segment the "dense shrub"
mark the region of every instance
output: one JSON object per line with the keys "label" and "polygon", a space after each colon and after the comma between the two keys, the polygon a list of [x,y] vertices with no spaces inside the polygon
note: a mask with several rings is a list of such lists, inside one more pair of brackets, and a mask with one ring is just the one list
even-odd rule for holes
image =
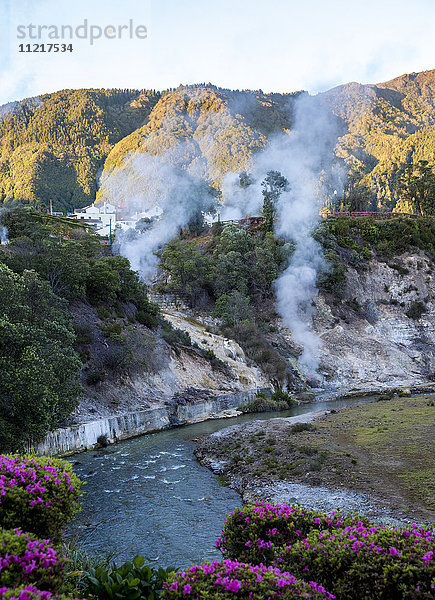
{"label": "dense shrub", "polygon": [[268,340],[262,330],[253,322],[242,322],[231,328],[225,328],[223,332],[225,336],[235,340],[241,345],[247,357],[260,367],[275,387],[284,387],[285,383],[293,381],[293,376],[290,369],[288,360],[283,357]]}
{"label": "dense shrub", "polygon": [[[377,253],[378,257],[385,260],[412,250],[418,248],[433,254],[435,250],[435,222],[432,218],[422,217],[412,220],[400,218],[380,221],[370,218],[354,218],[340,217],[339,219],[327,223],[330,233],[336,237],[341,242],[345,241],[345,246],[352,246],[355,242],[360,243],[360,239],[368,242]],[[330,249],[332,244],[324,245],[325,249]],[[322,244],[325,233],[320,240]],[[330,239],[329,234],[326,239]]]}
{"label": "dense shrub", "polygon": [[314,424],[310,423],[297,423],[293,425],[292,425],[290,429],[290,434],[294,434],[306,431],[313,431],[317,428]]}
{"label": "dense shrub", "polygon": [[155,328],[158,324],[157,312],[153,313],[149,311],[141,310],[137,310],[135,317],[136,321],[145,326],[149,328]]}
{"label": "dense shrub", "polygon": [[289,406],[286,402],[282,401],[275,401],[262,395],[257,395],[255,399],[250,403],[240,406],[239,409],[244,413],[271,412],[288,410]]}
{"label": "dense shrub", "polygon": [[154,569],[148,565],[144,565],[145,561],[142,556],[136,556],[132,562],[126,562],[119,566],[113,564],[109,567],[101,566],[91,570],[86,576],[86,593],[98,598],[100,600],[135,600],[139,598],[142,600],[153,600],[159,597],[163,586],[164,581],[168,579],[173,569],[167,570],[162,568]]}
{"label": "dense shrub", "polygon": [[239,407],[243,413],[263,412],[280,411],[287,410],[295,404],[296,400],[287,393],[277,389],[268,399],[263,393],[259,392],[251,403]]}
{"label": "dense shrub", "polygon": [[161,335],[164,340],[169,344],[173,346],[178,344],[185,346],[191,346],[192,342],[189,335],[186,331],[173,327],[171,323],[165,320],[161,320]]}
{"label": "dense shrub", "polygon": [[49,430],[58,426],[74,409],[81,389],[78,383],[81,362],[73,347],[75,338],[67,303],[52,292],[47,281],[43,281],[35,272],[25,270],[22,276],[14,273],[0,262],[0,453],[24,449],[27,443],[36,443],[43,439]]}
{"label": "dense shrub", "polygon": [[346,526],[358,521],[358,517],[354,515],[341,515],[335,512],[328,515],[296,505],[292,506],[288,505],[281,506],[262,502],[258,502],[236,510],[228,515],[222,535],[215,544],[226,557],[256,564],[262,563],[271,564],[277,556],[285,547],[295,543],[306,536],[312,530],[322,530]]}
{"label": "dense shrub", "polygon": [[11,588],[24,584],[32,584],[40,589],[54,592],[58,591],[63,581],[63,572],[66,559],[59,556],[47,540],[38,540],[34,535],[17,530],[0,530],[0,583]]}
{"label": "dense shrub", "polygon": [[336,252],[330,250],[325,253],[325,258],[329,268],[319,273],[317,284],[322,291],[328,292],[340,298],[343,297],[346,289],[346,275],[347,267]]}
{"label": "dense shrub", "polygon": [[280,568],[290,569],[295,575],[315,580],[325,586],[341,600],[365,599],[376,600],[402,600],[410,598],[429,599],[435,596],[434,540],[433,533],[426,529],[413,526],[407,529],[400,529],[373,525],[369,527],[360,524],[347,527],[340,531],[312,531],[308,536],[284,551],[274,564]]}
{"label": "dense shrub", "polygon": [[76,598],[72,598],[62,594],[53,594],[50,592],[37,589],[35,586],[29,585],[11,588],[0,587],[0,600],[79,600]]}
{"label": "dense shrub", "polygon": [[410,318],[417,320],[421,318],[421,317],[427,310],[423,302],[415,300],[411,302],[411,303],[408,310],[407,310],[405,314]]}
{"label": "dense shrub", "polygon": [[79,508],[80,480],[73,472],[70,464],[64,460],[39,457],[12,455],[0,455],[0,526],[6,529],[19,527],[23,530],[32,532],[41,537],[57,538],[70,519]]}
{"label": "dense shrub", "polygon": [[252,600],[269,600],[273,598],[292,599],[317,599],[334,598],[334,596],[327,592],[323,587],[312,581],[308,583],[298,580],[287,572],[282,572],[278,569],[261,565],[255,566],[226,559],[221,564],[217,561],[191,567],[186,571],[174,574],[164,585],[163,599],[174,600],[178,598],[205,598],[209,599],[240,598],[248,598]]}

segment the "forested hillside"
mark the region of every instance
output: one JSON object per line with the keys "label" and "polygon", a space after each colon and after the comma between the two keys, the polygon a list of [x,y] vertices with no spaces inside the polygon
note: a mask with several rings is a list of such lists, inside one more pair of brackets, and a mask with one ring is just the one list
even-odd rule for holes
{"label": "forested hillside", "polygon": [[0,123],[0,200],[7,203],[24,202],[34,205],[44,204],[48,207],[51,200],[54,211],[65,211],[90,203],[95,197],[97,186],[96,177],[113,145],[141,125],[161,94],[148,91],[126,90],[63,90],[58,92],[24,100],[18,104],[7,106]]}
{"label": "forested hillside", "polygon": [[[361,85],[357,83],[349,83],[324,93],[333,113],[342,120],[342,135],[339,140],[336,150],[337,155],[344,159],[354,179],[366,188],[369,196],[375,196],[376,202],[372,208],[393,209],[398,201],[396,186],[396,173],[406,164],[426,160],[433,164],[435,153],[435,70],[404,75],[387,82],[374,85]],[[407,211],[408,207],[399,204],[398,209]]]}
{"label": "forested hillside", "polygon": [[[64,90],[0,107],[0,202],[7,203],[53,204],[53,209],[65,211],[88,204],[95,199],[101,173],[104,165],[103,185],[97,196],[105,197],[104,181],[110,176],[111,183],[135,178],[133,164],[136,156],[169,154],[172,164],[219,187],[225,173],[248,170],[251,157],[262,150],[275,133],[291,131],[294,102],[301,92],[267,94],[260,91],[222,89],[210,84],[199,84],[160,92],[131,90]],[[334,151],[349,173],[346,192],[359,199],[353,209],[393,210],[410,210],[409,204],[398,196],[396,173],[406,165],[423,160],[433,163],[435,152],[435,70],[399,76],[388,82],[372,85],[353,83],[340,86],[322,94],[337,124],[337,144]]]}

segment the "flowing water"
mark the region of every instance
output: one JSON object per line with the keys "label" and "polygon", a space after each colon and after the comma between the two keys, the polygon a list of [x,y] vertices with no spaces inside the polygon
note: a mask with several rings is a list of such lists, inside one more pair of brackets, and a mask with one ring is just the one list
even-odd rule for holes
{"label": "flowing water", "polygon": [[132,558],[136,554],[143,554],[148,562],[168,566],[184,567],[207,559],[212,560],[221,556],[213,546],[221,531],[226,514],[241,504],[241,497],[233,490],[219,485],[217,477],[197,462],[193,453],[196,444],[192,439],[208,434],[233,424],[255,419],[290,416],[367,401],[366,398],[330,402],[319,402],[296,407],[286,412],[255,414],[220,420],[212,420],[142,436],[99,451],[90,451],[71,458],[74,470],[86,483],[82,510],[67,534],[78,537],[78,544],[86,548],[90,553],[103,554],[107,551],[115,551],[118,559]]}

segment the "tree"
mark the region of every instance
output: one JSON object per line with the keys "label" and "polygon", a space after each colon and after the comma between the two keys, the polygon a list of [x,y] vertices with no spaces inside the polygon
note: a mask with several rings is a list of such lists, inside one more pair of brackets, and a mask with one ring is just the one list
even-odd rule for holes
{"label": "tree", "polygon": [[2,299],[0,310],[0,370],[2,375],[0,379],[0,452],[22,450],[27,444],[39,442],[53,428],[71,414],[81,388],[78,383],[81,361],[73,349],[74,335],[66,302],[54,295],[47,281],[42,281],[34,271],[26,271],[21,275],[13,273],[6,265],[0,263],[0,295]]}
{"label": "tree", "polygon": [[398,171],[397,178],[397,185],[399,193],[402,199],[412,204],[416,213],[420,215],[435,215],[435,178],[434,165],[429,165],[429,161],[421,160],[416,164],[410,163]]}
{"label": "tree", "polygon": [[211,284],[212,278],[212,271],[210,258],[201,251],[195,243],[174,238],[166,247],[161,256],[160,267],[167,273],[169,280],[167,289],[172,291],[184,293],[188,295],[192,304],[194,304],[197,297],[200,293],[202,288],[206,289]]}
{"label": "tree", "polygon": [[249,187],[250,185],[254,183],[253,179],[246,171],[242,171],[239,175],[239,183],[240,187],[245,188]]}
{"label": "tree", "polygon": [[263,203],[262,213],[265,219],[265,227],[266,231],[273,231],[273,225],[276,215],[278,200],[282,192],[289,190],[289,182],[280,172],[271,170],[267,174],[261,185],[262,185]]}
{"label": "tree", "polygon": [[223,325],[231,327],[237,324],[252,318],[252,314],[249,306],[250,302],[248,297],[244,294],[234,289],[230,294],[223,294],[217,299],[213,313],[213,316],[223,319],[222,320]]}
{"label": "tree", "polygon": [[[353,212],[362,212],[374,207],[373,206],[372,197],[373,195],[369,189],[361,181],[364,176],[364,170],[360,167],[356,167],[349,172],[347,182],[343,192],[342,202],[344,209]],[[376,210],[376,202],[375,204],[375,212]]]}

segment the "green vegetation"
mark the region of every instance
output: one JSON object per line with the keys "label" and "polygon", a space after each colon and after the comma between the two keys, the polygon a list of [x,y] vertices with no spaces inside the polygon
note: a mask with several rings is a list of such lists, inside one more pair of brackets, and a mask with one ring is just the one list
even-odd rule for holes
{"label": "green vegetation", "polygon": [[214,303],[213,315],[221,320],[224,334],[241,344],[249,359],[260,366],[277,388],[282,387],[291,376],[288,362],[267,339],[266,328],[268,317],[264,307],[270,306],[269,312],[273,314],[272,302],[273,296],[272,284],[285,266],[293,246],[275,238],[271,232],[265,232],[262,227],[255,227],[249,231],[230,225],[222,229],[215,228],[211,234],[190,239],[173,239],[165,248],[161,254],[160,266],[166,276],[166,282],[160,287],[165,291],[182,294],[193,305],[203,305],[210,301]]}
{"label": "green vegetation", "polygon": [[418,249],[431,254],[435,254],[435,220],[423,217],[412,220],[401,218],[377,221],[371,218],[364,217],[354,218],[341,217],[335,220],[323,223],[320,242],[328,240],[328,233],[333,235],[336,239],[340,248],[354,250],[360,254],[367,248],[375,253],[380,260],[388,260],[403,253]]}
{"label": "green vegetation", "polygon": [[225,474],[230,481],[237,479],[238,489],[243,489],[258,477],[260,482],[278,480],[302,481],[306,484],[334,488],[344,485],[348,489],[370,494],[383,503],[391,502],[391,498],[397,498],[404,518],[432,520],[435,492],[434,447],[432,431],[434,405],[433,398],[424,396],[411,398],[397,398],[370,403],[347,410],[340,411],[317,420],[315,424],[307,423],[287,424],[279,422],[263,422],[255,428],[239,429],[236,436],[230,432],[216,440],[210,438],[201,443],[196,453],[200,460],[205,456],[213,457],[218,461],[225,461]]}
{"label": "green vegetation", "polygon": [[434,165],[429,165],[429,162],[425,160],[419,160],[417,164],[410,163],[398,171],[398,186],[400,195],[414,210],[418,215],[435,215],[435,176]]}
{"label": "green vegetation", "polygon": [[[63,582],[63,575],[66,559],[57,555],[48,540],[40,541],[36,536],[18,529],[12,530],[0,529],[0,555],[4,561],[0,575],[1,587],[15,588],[21,585],[30,585],[53,592],[58,591]],[[19,560],[8,560],[9,557],[15,557]]]}
{"label": "green vegetation", "polygon": [[372,403],[343,412],[316,423],[317,427],[316,437],[311,439],[319,447],[326,445],[331,449],[335,447],[339,451],[348,448],[353,457],[365,456],[372,466],[369,470],[366,464],[358,466],[361,473],[358,484],[365,489],[370,487],[369,479],[376,482],[379,477],[379,483],[375,483],[376,487],[385,485],[386,470],[385,466],[388,462],[388,478],[389,484],[400,490],[403,497],[407,499],[409,505],[414,502],[418,505],[434,509],[435,490],[434,447],[431,425],[433,421],[433,408],[428,401],[428,396],[410,398],[400,398]]}
{"label": "green vegetation", "polygon": [[296,400],[282,390],[277,390],[269,397],[262,393],[258,393],[252,403],[244,405],[238,408],[244,413],[265,412],[282,411],[287,410],[296,404]]}
{"label": "green vegetation", "polygon": [[146,152],[153,155],[158,155],[176,149],[171,159],[181,168],[188,168],[192,160],[201,161],[204,179],[218,185],[226,173],[242,171],[247,167],[252,154],[264,148],[269,135],[290,128],[292,100],[299,94],[265,94],[261,92],[235,91],[219,88],[208,84],[196,86],[181,86],[175,90],[163,92],[161,98],[153,109],[144,125],[122,140],[113,149],[105,162],[105,172],[113,175],[117,169],[128,171],[130,176],[129,165],[130,157]]}
{"label": "green vegetation", "polygon": [[48,282],[40,278],[35,271],[24,270],[22,275],[15,273],[5,265],[0,263],[0,293],[2,300],[0,311],[0,367],[2,374],[0,382],[0,448],[7,451],[23,448],[27,444],[40,441],[48,431],[64,420],[73,410],[80,389],[78,383],[80,361],[73,348],[74,334],[66,302],[53,293]]}
{"label": "green vegetation", "polygon": [[[237,508],[228,516],[221,536],[217,544],[225,558],[237,559],[252,564],[262,563],[268,565],[289,546],[304,538],[311,532],[352,526],[360,521],[366,525],[370,524],[370,520],[353,514],[343,515],[338,512],[327,515],[315,510],[297,505],[291,506],[287,505],[279,506],[269,503],[258,502],[254,504],[248,504],[242,508]],[[263,543],[251,543],[260,539]]]}
{"label": "green vegetation", "polygon": [[359,523],[354,526],[322,532],[312,530],[304,539],[287,548],[275,561],[278,568],[288,570],[300,577],[309,573],[310,577],[343,600],[354,600],[354,598],[369,598],[373,600],[402,599],[416,597],[424,598],[428,600],[433,596],[433,577],[434,571],[431,565],[433,540],[429,530],[415,525],[407,528],[390,528],[384,525],[373,525],[365,527]]}
{"label": "green vegetation", "polygon": [[0,201],[14,204],[22,202],[49,207],[51,201],[54,211],[65,211],[91,203],[96,195],[96,175],[114,144],[138,127],[148,115],[161,95],[156,92],[132,90],[65,90],[22,101],[15,110],[0,123]]}
{"label": "green vegetation", "polygon": [[266,177],[262,183],[263,204],[262,213],[265,219],[264,224],[266,231],[273,232],[274,226],[274,222],[277,212],[277,203],[282,192],[288,191],[289,185],[288,181],[282,174],[277,171],[269,171]]}
{"label": "green vegetation", "polygon": [[353,180],[353,186],[357,186],[357,196],[364,199],[363,204],[355,204],[351,208],[369,210],[391,210],[395,208],[402,212],[410,212],[412,208],[405,195],[400,194],[397,184],[398,172],[409,164],[418,165],[420,160],[433,162],[435,147],[434,127],[435,123],[434,99],[435,81],[435,70],[414,74],[404,75],[390,81],[374,85],[363,85],[352,83],[337,87],[325,93],[325,97],[333,113],[345,123],[345,133],[339,138],[336,150],[337,156],[344,161]]}
{"label": "green vegetation", "polygon": [[[334,220],[323,221],[312,236],[322,245],[326,261],[329,265],[329,269],[319,274],[318,279],[318,285],[320,289],[338,298],[342,298],[345,292],[346,272],[349,266],[359,269],[366,269],[367,261],[374,257],[380,261],[387,262],[389,267],[395,269],[399,274],[404,275],[408,274],[409,270],[400,260],[400,256],[406,252],[423,251],[431,259],[435,252],[435,219],[427,217],[420,217],[412,220],[404,218],[396,218],[385,220],[377,220],[370,217],[351,218],[342,216]],[[422,308],[419,301],[418,305],[410,307],[410,315],[418,315]],[[352,308],[358,312],[358,306],[353,302]],[[423,268],[420,261],[418,269]]]}
{"label": "green vegetation", "polygon": [[172,568],[165,569],[161,568],[155,569],[146,564],[143,556],[136,555],[133,559],[118,566],[114,562],[109,566],[100,566],[91,570],[85,574],[84,587],[84,593],[100,600],[135,600],[139,598],[143,600],[156,600],[161,597],[161,591],[164,583],[176,569]]}
{"label": "green vegetation", "polygon": [[63,460],[27,455],[0,455],[0,490],[1,494],[0,513],[0,528],[9,529],[19,526],[22,530],[31,532],[42,538],[58,539],[64,528],[79,508],[79,503],[81,482],[72,470],[71,464]]}
{"label": "green vegetation", "polygon": [[220,317],[226,325],[232,325],[245,319],[249,312],[249,303],[259,302],[272,297],[271,286],[289,255],[291,249],[280,240],[276,240],[271,233],[265,234],[258,230],[253,234],[230,224],[213,237],[197,238],[190,240],[176,238],[167,245],[161,255],[160,266],[168,277],[164,286],[166,291],[172,291],[186,295],[193,305],[205,295],[216,298],[216,316]]}
{"label": "green vegetation", "polygon": [[294,434],[306,431],[313,431],[317,428],[311,423],[296,423],[295,425],[291,426],[289,433]]}
{"label": "green vegetation", "polygon": [[[114,322],[113,313],[124,316],[123,307],[130,307],[131,321],[138,313],[138,321],[154,329],[159,325],[157,306],[148,301],[145,287],[140,281],[136,273],[130,270],[128,261],[120,256],[103,256],[98,237],[82,228],[69,227],[64,219],[48,218],[33,210],[21,208],[2,213],[2,224],[8,227],[10,243],[0,251],[0,290],[3,301],[0,310],[0,363],[2,374],[0,385],[0,448],[4,451],[13,451],[27,447],[43,439],[47,432],[65,422],[75,407],[80,390],[79,380],[82,363],[90,360],[89,349],[98,336],[94,328],[79,321],[72,325],[71,302],[90,303],[98,308],[103,320],[101,331],[107,339],[106,347],[96,359],[100,363],[87,373],[85,380],[89,385],[94,385],[105,378],[107,370],[120,370],[128,364],[132,351],[142,343],[122,319]],[[145,353],[143,347],[135,353]],[[80,350],[80,359],[75,349]]]}
{"label": "green vegetation", "polygon": [[423,302],[417,300],[413,300],[415,301],[412,301],[409,308],[406,312],[405,314],[410,318],[416,320],[420,319],[421,317],[427,310]]}
{"label": "green vegetation", "polygon": [[[264,149],[272,134],[291,131],[293,105],[300,92],[280,94],[223,89],[209,84],[180,87],[160,93],[152,90],[64,90],[20,101],[0,124],[0,202],[49,206],[51,200],[54,210],[67,210],[90,203],[97,193],[96,175],[104,164],[104,175],[134,175],[134,169],[130,168],[135,156],[145,153],[156,156],[172,150],[172,160],[183,170],[201,162],[201,177],[218,188],[225,174],[247,170],[253,154]],[[327,207],[355,210],[396,210],[408,212],[414,208],[421,214],[433,214],[433,205],[424,200],[418,182],[426,184],[434,154],[434,118],[435,70],[403,76],[389,82],[375,85],[348,84],[324,93],[332,114],[343,124],[335,151],[338,160],[343,163],[349,175],[342,197],[337,199],[331,193]],[[273,202],[266,197],[265,210],[270,212]],[[107,194],[103,184],[100,195]],[[122,185],[118,200],[122,199]]]}

